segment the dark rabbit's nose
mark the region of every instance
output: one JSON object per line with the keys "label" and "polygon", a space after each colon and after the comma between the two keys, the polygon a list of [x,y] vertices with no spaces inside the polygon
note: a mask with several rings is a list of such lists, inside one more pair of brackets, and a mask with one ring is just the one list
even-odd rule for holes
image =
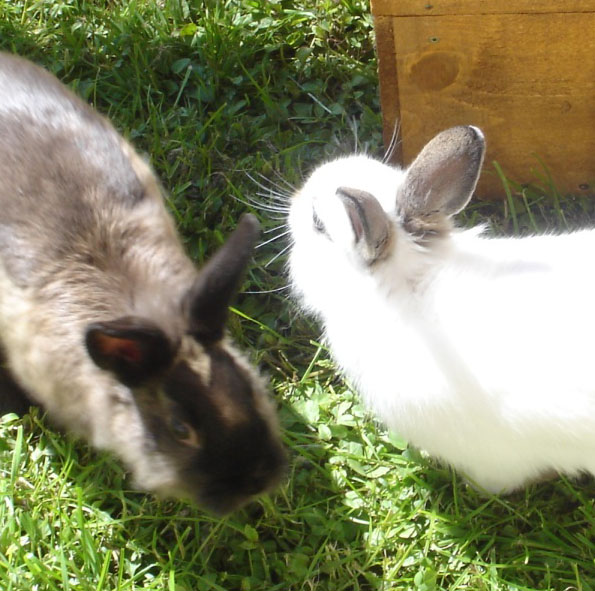
{"label": "dark rabbit's nose", "polygon": [[268,483],[268,479],[263,477],[250,477],[244,484],[243,489],[246,495],[256,495],[264,491],[267,487]]}
{"label": "dark rabbit's nose", "polygon": [[285,473],[287,465],[287,461],[284,452],[280,452],[272,454],[268,457],[261,459],[255,467],[249,472],[247,472],[238,478],[238,483],[243,492],[247,495],[257,495],[269,489],[279,481]]}

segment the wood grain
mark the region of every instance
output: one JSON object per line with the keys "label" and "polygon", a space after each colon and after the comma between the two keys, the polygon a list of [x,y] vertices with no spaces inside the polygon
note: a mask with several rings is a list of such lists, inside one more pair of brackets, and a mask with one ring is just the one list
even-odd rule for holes
{"label": "wood grain", "polygon": [[[584,13],[451,15],[416,17],[377,17],[377,34],[381,68],[382,105],[385,116],[385,138],[392,131],[397,116],[400,120],[403,160],[407,164],[436,132],[453,125],[472,124],[479,126],[486,135],[488,146],[485,171],[477,193],[484,196],[503,195],[503,190],[491,163],[496,159],[510,178],[521,183],[535,181],[542,172],[540,161],[546,164],[557,186],[564,191],[593,193],[595,185],[595,13]],[[480,2],[453,1],[448,4],[485,4]],[[392,70],[385,63],[393,59],[396,65]],[[393,28],[390,44],[385,38]],[[392,27],[387,25],[386,19],[392,19]],[[408,4],[407,0],[395,4]]]}

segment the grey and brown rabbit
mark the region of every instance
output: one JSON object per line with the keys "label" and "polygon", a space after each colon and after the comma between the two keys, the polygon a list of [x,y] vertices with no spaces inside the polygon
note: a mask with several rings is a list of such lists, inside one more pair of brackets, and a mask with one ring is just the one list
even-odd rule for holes
{"label": "grey and brown rabbit", "polygon": [[165,496],[189,498],[218,513],[229,511],[276,484],[283,471],[285,457],[274,412],[262,379],[224,333],[228,307],[251,255],[259,227],[254,217],[244,216],[226,243],[199,272],[185,254],[152,171],[108,121],[86,105],[50,74],[22,58],[0,53],[0,339],[9,372],[19,386],[59,424],[99,448],[111,450],[126,464],[139,488]]}

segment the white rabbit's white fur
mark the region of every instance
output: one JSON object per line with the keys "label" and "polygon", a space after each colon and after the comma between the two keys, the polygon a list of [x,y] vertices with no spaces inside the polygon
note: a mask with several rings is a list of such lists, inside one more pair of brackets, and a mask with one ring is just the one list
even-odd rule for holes
{"label": "white rabbit's white fur", "polygon": [[[293,199],[289,219],[294,244],[290,256],[291,281],[305,308],[320,318],[334,357],[378,417],[414,445],[453,465],[479,486],[493,492],[508,492],[553,471],[574,475],[585,470],[595,475],[595,365],[592,346],[595,333],[595,230],[564,235],[523,238],[490,238],[480,229],[462,231],[453,229],[420,239],[404,229],[403,212],[397,202],[408,179],[406,170],[396,169],[362,155],[331,161],[317,169]],[[336,194],[340,186],[366,191],[377,199],[390,222],[391,240],[384,257],[367,265],[355,251],[355,234],[346,208]],[[316,231],[312,212],[324,226],[324,232]]]}

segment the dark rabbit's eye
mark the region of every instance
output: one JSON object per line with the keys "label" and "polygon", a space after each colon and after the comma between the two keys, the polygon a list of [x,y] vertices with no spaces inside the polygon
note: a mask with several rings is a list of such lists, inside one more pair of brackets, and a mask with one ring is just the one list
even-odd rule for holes
{"label": "dark rabbit's eye", "polygon": [[177,440],[186,445],[193,447],[200,447],[200,441],[197,433],[192,427],[185,422],[175,417],[171,417],[169,424],[171,432]]}
{"label": "dark rabbit's eye", "polygon": [[326,229],[323,222],[322,221],[318,216],[314,210],[313,213],[313,222],[314,228],[317,232],[322,233],[326,233]]}

